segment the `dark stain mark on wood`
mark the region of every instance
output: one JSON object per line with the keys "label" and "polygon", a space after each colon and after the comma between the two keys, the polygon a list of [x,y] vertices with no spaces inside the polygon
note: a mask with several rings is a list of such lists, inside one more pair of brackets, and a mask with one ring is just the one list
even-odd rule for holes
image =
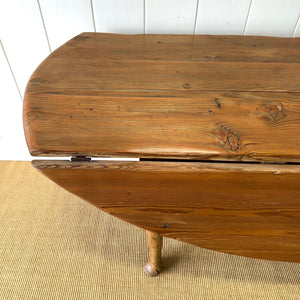
{"label": "dark stain mark on wood", "polygon": [[241,140],[238,134],[234,132],[229,128],[222,125],[214,129],[213,132],[214,137],[216,138],[220,146],[227,151],[231,152],[235,152],[241,149],[242,145]]}
{"label": "dark stain mark on wood", "polygon": [[38,87],[43,84],[47,82],[48,81],[39,77],[37,77],[30,80],[30,85],[31,89],[33,87]]}
{"label": "dark stain mark on wood", "polygon": [[164,228],[168,228],[169,226],[169,224],[167,223],[162,226]]}
{"label": "dark stain mark on wood", "polygon": [[89,108],[90,111],[93,111],[93,108]]}
{"label": "dark stain mark on wood", "polygon": [[158,45],[159,44],[163,43],[161,41],[157,41]]}
{"label": "dark stain mark on wood", "polygon": [[92,37],[88,36],[81,35],[74,38],[75,41],[84,41]]}
{"label": "dark stain mark on wood", "polygon": [[191,87],[192,86],[188,83],[183,83],[182,86],[184,89],[190,89]]}
{"label": "dark stain mark on wood", "polygon": [[31,78],[30,83],[36,84],[37,83],[45,83],[46,81],[46,80],[39,77],[37,77],[32,79]]}
{"label": "dark stain mark on wood", "polygon": [[57,95],[63,95],[64,93],[56,91],[51,91],[51,94],[54,95],[54,94]]}
{"label": "dark stain mark on wood", "polygon": [[216,102],[218,108],[221,108],[221,100],[219,98],[215,98],[215,102]]}

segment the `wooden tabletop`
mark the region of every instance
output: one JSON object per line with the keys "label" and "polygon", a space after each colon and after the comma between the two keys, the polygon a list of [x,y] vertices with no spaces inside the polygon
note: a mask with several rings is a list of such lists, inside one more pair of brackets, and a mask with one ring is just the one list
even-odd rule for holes
{"label": "wooden tabletop", "polygon": [[241,36],[122,35],[95,33],[83,33],[71,40],[51,54],[36,70],[29,81],[25,94],[23,117],[26,137],[29,149],[32,155],[68,156],[73,155],[176,158],[185,159],[287,162],[300,162],[300,39]]}

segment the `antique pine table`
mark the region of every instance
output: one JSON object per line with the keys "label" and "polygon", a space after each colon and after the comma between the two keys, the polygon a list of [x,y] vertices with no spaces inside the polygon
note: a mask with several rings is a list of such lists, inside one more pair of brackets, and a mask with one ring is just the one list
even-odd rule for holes
{"label": "antique pine table", "polygon": [[[71,160],[33,160],[33,166],[59,185],[108,213],[147,230],[150,252],[150,257],[144,268],[148,275],[157,275],[161,268],[162,235],[199,246],[233,254],[265,259],[300,262],[300,39],[261,37],[223,36],[127,35],[84,33],[77,36],[52,53],[36,70],[29,81],[25,95],[23,116],[26,139],[32,156],[71,156]],[[115,161],[116,157],[140,158],[138,161]],[[94,160],[98,157],[109,157],[108,161]]]}

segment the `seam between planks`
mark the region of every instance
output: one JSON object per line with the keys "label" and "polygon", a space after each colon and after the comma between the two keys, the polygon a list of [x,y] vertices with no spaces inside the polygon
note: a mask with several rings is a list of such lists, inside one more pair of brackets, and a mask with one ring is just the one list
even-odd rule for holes
{"label": "seam between planks", "polygon": [[[263,93],[268,94],[266,93],[277,94],[300,94],[300,91],[285,91],[255,90],[224,90],[226,89],[218,90],[208,90],[195,89],[189,91],[194,92],[207,92],[232,93],[230,92],[239,93]],[[98,97],[119,98],[120,95],[93,95],[65,93],[48,93],[50,92],[45,93],[38,91],[36,92],[27,92],[25,96],[36,95],[46,95],[44,96],[51,95],[62,96],[83,97]],[[181,91],[185,91],[178,89],[157,89],[153,90],[143,89],[121,90],[110,90],[112,89],[100,90],[98,89],[93,91],[102,92],[112,92],[116,93],[123,92],[136,92],[141,91],[156,92],[160,91],[164,92]],[[168,96],[163,94],[158,96],[144,95],[139,96],[139,95],[132,96],[128,95],[122,95],[120,97],[141,98],[175,98],[172,96]],[[174,97],[180,99],[191,98],[196,98],[187,94],[186,96]],[[86,91],[91,91],[90,89]]]}

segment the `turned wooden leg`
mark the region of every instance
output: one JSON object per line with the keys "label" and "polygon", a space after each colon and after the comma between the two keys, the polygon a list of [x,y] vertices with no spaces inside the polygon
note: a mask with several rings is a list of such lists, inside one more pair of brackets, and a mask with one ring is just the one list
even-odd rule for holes
{"label": "turned wooden leg", "polygon": [[161,249],[162,249],[163,241],[163,237],[160,235],[156,233],[149,231],[147,231],[147,236],[149,249],[149,253],[150,253],[148,261],[145,263],[144,268],[145,273],[150,276],[157,276],[160,272],[162,268]]}

